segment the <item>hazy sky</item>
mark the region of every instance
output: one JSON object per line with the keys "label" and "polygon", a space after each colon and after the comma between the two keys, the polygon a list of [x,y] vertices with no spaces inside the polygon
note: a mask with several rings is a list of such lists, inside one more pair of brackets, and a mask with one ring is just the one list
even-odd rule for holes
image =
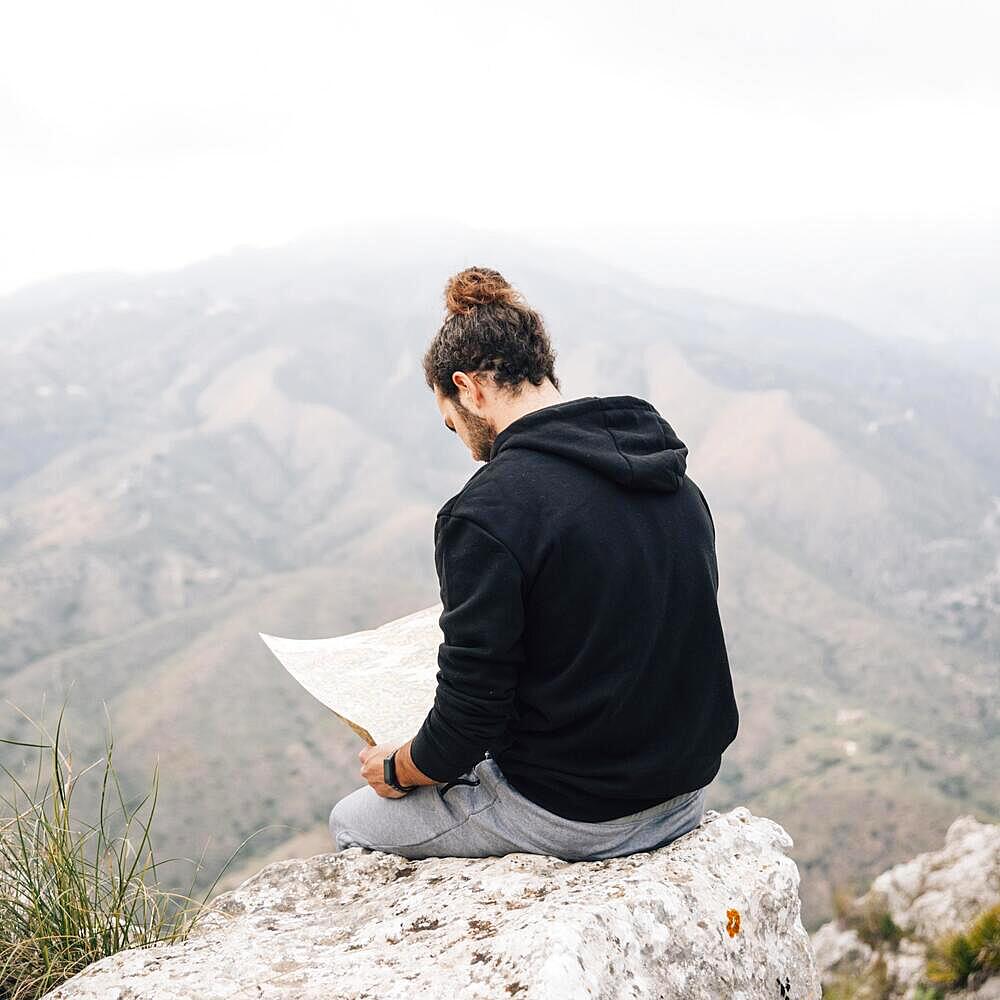
{"label": "hazy sky", "polygon": [[531,231],[619,223],[667,227],[1000,220],[1000,6],[995,0],[786,2],[500,3],[182,3],[51,3],[39,1],[5,6],[0,54],[0,291],[69,269],[170,267],[242,243],[273,243],[338,220],[438,218]]}

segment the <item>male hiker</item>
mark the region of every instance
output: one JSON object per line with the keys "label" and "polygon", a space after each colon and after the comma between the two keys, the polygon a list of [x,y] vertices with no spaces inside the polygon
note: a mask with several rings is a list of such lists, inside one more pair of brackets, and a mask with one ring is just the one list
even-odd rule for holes
{"label": "male hiker", "polygon": [[522,851],[575,860],[604,859],[658,848],[696,827],[702,819],[706,789],[720,769],[722,752],[735,739],[739,719],[717,602],[718,581],[713,518],[701,490],[685,473],[687,448],[650,403],[629,395],[563,400],[554,370],[554,354],[541,319],[496,270],[469,267],[449,280],[445,293],[449,314],[424,355],[424,370],[444,423],[483,465],[439,511],[435,525],[435,558],[443,607],[435,701],[417,734],[401,746],[382,744],[359,751],[365,785],[337,802],[329,815],[330,832],[338,848],[360,846],[412,858],[493,856]]}

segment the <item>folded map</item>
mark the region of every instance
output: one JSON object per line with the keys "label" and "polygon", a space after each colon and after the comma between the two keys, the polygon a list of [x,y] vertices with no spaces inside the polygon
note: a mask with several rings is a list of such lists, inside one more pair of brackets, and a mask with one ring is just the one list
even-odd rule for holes
{"label": "folded map", "polygon": [[305,689],[341,719],[367,744],[407,741],[416,734],[434,702],[438,664],[438,646],[445,640],[438,621],[444,608],[440,603],[374,628],[329,638],[315,639],[294,639],[258,633],[278,660]]}

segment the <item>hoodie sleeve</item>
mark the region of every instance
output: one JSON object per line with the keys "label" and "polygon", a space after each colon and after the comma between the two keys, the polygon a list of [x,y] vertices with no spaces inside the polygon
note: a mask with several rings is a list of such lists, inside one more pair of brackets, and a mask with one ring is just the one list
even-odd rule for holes
{"label": "hoodie sleeve", "polygon": [[696,488],[702,503],[708,515],[710,526],[711,524],[713,544],[715,544],[716,538],[716,531],[714,523],[714,519],[707,501],[702,490],[696,484]]}
{"label": "hoodie sleeve", "polygon": [[524,630],[523,577],[519,563],[508,547],[476,522],[461,515],[439,514],[435,524],[435,559],[443,608],[439,621],[445,639],[438,647],[437,685],[434,703],[411,745],[411,757],[419,770],[436,781],[447,782],[472,769],[504,732],[513,707],[518,674],[524,661]]}

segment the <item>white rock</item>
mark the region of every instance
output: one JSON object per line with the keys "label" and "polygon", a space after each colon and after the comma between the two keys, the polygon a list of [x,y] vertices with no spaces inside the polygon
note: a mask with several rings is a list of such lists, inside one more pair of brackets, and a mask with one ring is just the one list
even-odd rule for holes
{"label": "white rock", "polygon": [[849,973],[858,974],[869,966],[874,953],[872,948],[860,939],[854,929],[841,927],[837,921],[831,921],[819,928],[811,937],[815,960],[826,981],[828,974],[832,975]]}
{"label": "white rock", "polygon": [[948,828],[943,849],[923,853],[882,873],[873,881],[870,891],[885,894],[891,916],[899,927],[912,929],[912,935],[925,941],[948,932],[962,930],[984,910],[1000,902],[1000,825],[979,822],[970,814],[955,819]]}
{"label": "white rock", "polygon": [[723,814],[707,809],[700,826],[660,850],[607,861],[571,862],[523,853],[484,859],[441,858],[416,861],[359,848],[270,864],[233,891],[221,894],[185,943],[124,951],[95,963],[46,996],[53,1000],[121,1000],[135,998],[220,1000],[225,997],[415,1000],[428,997],[502,999],[655,998],[663,1000],[818,1000],[821,992],[809,939],[800,921],[799,870],[785,852],[794,842],[780,825],[741,806]]}
{"label": "white rock", "polygon": [[[896,981],[891,995],[906,1000],[914,1000],[926,965],[926,944],[944,934],[966,929],[983,911],[1000,902],[1000,825],[981,823],[970,814],[956,818],[947,830],[943,849],[921,854],[878,875],[867,892],[853,902],[859,906],[878,901],[887,906],[894,922],[906,933],[896,951],[886,947],[877,952],[859,940],[855,931],[844,928],[836,920],[823,925],[812,936],[813,953],[824,984],[832,984],[842,973],[857,974],[869,970],[883,957],[889,977]],[[992,980],[977,992],[959,995],[988,1000],[994,985]]]}
{"label": "white rock", "polygon": [[912,999],[915,995],[926,966],[926,948],[920,943],[904,939],[900,943],[898,951],[886,951],[882,952],[886,963],[886,970],[891,981],[895,983],[895,993]]}
{"label": "white rock", "polygon": [[949,1000],[1000,1000],[1000,976],[994,976],[984,983],[977,989],[949,994]]}

